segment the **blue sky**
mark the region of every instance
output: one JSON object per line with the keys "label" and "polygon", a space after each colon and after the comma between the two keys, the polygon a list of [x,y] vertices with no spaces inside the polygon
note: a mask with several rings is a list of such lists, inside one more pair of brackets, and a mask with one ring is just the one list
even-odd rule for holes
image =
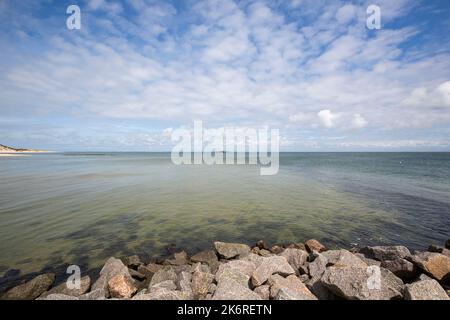
{"label": "blue sky", "polygon": [[[101,0],[71,1],[54,0],[30,1],[2,0],[0,7],[0,143],[13,146],[59,150],[163,151],[171,149],[170,131],[181,126],[191,127],[194,120],[202,120],[205,127],[213,129],[226,126],[280,129],[282,151],[450,151],[450,2],[409,0],[349,1],[302,0],[280,1],[152,1],[148,0],[114,1]],[[366,9],[372,3],[381,8],[382,30],[367,30],[366,25]],[[81,8],[81,30],[68,30],[66,8],[75,3]]]}

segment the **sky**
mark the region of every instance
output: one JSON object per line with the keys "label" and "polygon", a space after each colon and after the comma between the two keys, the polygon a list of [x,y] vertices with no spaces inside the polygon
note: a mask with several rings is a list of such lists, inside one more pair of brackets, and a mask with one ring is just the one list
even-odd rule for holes
{"label": "sky", "polygon": [[[169,1],[136,0],[122,1],[95,0],[77,1],[52,0],[32,1],[0,0],[0,144],[29,148],[68,151],[170,151],[173,145],[170,139],[171,132],[179,127],[191,128],[195,120],[201,120],[205,128],[216,129],[224,127],[280,129],[281,151],[450,151],[450,0],[362,0],[358,1],[308,0],[235,1],[231,0]],[[366,27],[367,7],[372,4],[380,6],[381,30],[371,30]],[[68,30],[66,8],[74,3],[81,9],[81,29]]]}

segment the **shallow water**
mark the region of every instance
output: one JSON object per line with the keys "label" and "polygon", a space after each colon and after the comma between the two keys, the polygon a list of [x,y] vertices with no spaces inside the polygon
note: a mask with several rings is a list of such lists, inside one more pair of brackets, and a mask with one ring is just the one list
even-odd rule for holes
{"label": "shallow water", "polygon": [[63,154],[36,154],[28,157],[0,158],[0,276],[22,275],[57,265],[80,264],[84,271],[99,267],[110,256],[121,256],[135,253],[158,256],[170,245],[186,249],[191,252],[210,247],[214,240],[245,242],[250,244],[262,238],[271,243],[299,242],[313,237],[319,239],[329,246],[350,246],[356,244],[403,244],[413,248],[424,248],[431,243],[442,244],[450,235],[450,153],[281,153],[279,174],[272,176],[260,176],[258,166],[177,166],[172,164],[169,153],[67,153]]}

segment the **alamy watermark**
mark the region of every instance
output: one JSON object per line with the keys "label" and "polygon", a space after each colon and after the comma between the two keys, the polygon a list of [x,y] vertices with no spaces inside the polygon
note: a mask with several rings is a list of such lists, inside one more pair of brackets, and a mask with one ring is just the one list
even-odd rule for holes
{"label": "alamy watermark", "polygon": [[192,130],[184,128],[180,128],[172,131],[171,136],[171,140],[176,143],[171,152],[171,159],[174,164],[179,165],[199,165],[203,164],[210,165],[260,165],[260,175],[274,175],[278,173],[279,167],[279,142],[280,138],[278,129],[258,128],[243,128],[225,127],[217,129],[204,130],[202,121],[194,121],[194,126]]}

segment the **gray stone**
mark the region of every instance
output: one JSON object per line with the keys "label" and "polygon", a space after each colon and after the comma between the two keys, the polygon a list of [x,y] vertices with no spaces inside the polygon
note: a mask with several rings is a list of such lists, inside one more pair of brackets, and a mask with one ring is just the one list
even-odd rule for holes
{"label": "gray stone", "polygon": [[311,298],[311,296],[287,288],[283,288],[279,290],[275,300],[317,300],[317,298]]}
{"label": "gray stone", "polygon": [[102,288],[100,288],[84,294],[79,297],[80,300],[102,300],[106,299],[106,295],[107,295],[104,289]]}
{"label": "gray stone", "polygon": [[196,254],[190,258],[192,262],[197,262],[204,263],[208,264],[212,272],[216,272],[219,264],[218,259],[218,258],[215,251],[211,250],[207,250]]}
{"label": "gray stone", "polygon": [[55,279],[55,274],[50,273],[40,275],[25,283],[15,287],[9,290],[2,298],[9,300],[32,300],[37,298],[43,293],[48,290],[48,289],[53,283]]}
{"label": "gray stone", "polygon": [[229,268],[236,269],[250,277],[256,269],[256,263],[246,260],[232,260],[222,265],[222,269],[225,268]]}
{"label": "gray stone", "polygon": [[367,258],[375,259],[380,261],[387,260],[393,260],[401,258],[406,258],[411,255],[410,251],[404,246],[375,246],[373,247],[365,247],[360,249],[360,253],[363,253]]}
{"label": "gray stone", "polygon": [[161,282],[168,280],[176,281],[177,279],[177,275],[173,268],[168,267],[164,267],[155,273],[151,279],[149,287],[151,287]]}
{"label": "gray stone", "polygon": [[325,256],[320,254],[314,261],[309,263],[308,266],[308,272],[310,277],[314,279],[320,279],[320,278],[323,274],[325,272],[328,261],[326,257]]}
{"label": "gray stone", "polygon": [[189,263],[189,259],[187,254],[184,250],[180,252],[174,254],[174,257],[175,258],[166,260],[168,264],[173,265],[179,266],[184,265]]}
{"label": "gray stone", "polygon": [[199,299],[204,299],[208,293],[209,291],[210,286],[212,283],[214,279],[214,274],[198,271],[197,271],[193,273],[192,277],[192,281],[191,285],[194,298]]}
{"label": "gray stone", "polygon": [[405,299],[408,300],[450,300],[450,299],[446,292],[439,284],[436,280],[432,279],[430,280],[423,280],[406,285],[405,290]]}
{"label": "gray stone", "polygon": [[126,257],[124,260],[125,264],[130,268],[135,269],[139,267],[140,265],[144,265],[143,264],[140,259],[138,255],[131,255],[133,256]]}
{"label": "gray stone", "polygon": [[[310,291],[301,281],[301,280],[294,275],[291,275],[286,278],[276,274],[269,277],[268,283],[271,287],[270,288],[270,298],[276,298],[279,290],[284,289],[288,289],[303,297],[309,297],[308,301],[309,300],[318,300]],[[304,300],[306,299],[301,299]]]}
{"label": "gray stone", "polygon": [[265,249],[260,249],[258,253],[260,256],[264,257],[268,257],[273,255],[274,254],[270,251]]}
{"label": "gray stone", "polygon": [[[284,250],[285,249],[277,245],[275,245],[270,248],[270,252],[274,254],[281,254]],[[260,254],[261,256],[261,252],[260,250]]]}
{"label": "gray stone", "polygon": [[[328,267],[320,281],[321,283],[335,294],[343,298],[353,300],[388,300],[396,298],[401,298],[402,294],[399,290],[399,286],[402,281],[396,277],[388,270],[380,268],[380,276],[378,284],[376,273],[370,271],[371,269],[359,267],[333,267]],[[370,268],[377,268],[376,265]]]}
{"label": "gray stone", "polygon": [[342,250],[330,250],[322,253],[322,254],[327,260],[329,264],[336,266],[344,267],[347,266],[352,266],[367,267],[368,265],[362,260],[360,258],[349,251],[344,249],[340,249]]}
{"label": "gray stone", "polygon": [[363,261],[369,266],[381,266],[381,261],[369,258],[368,258],[361,253],[353,253],[352,251],[353,254]]}
{"label": "gray stone", "polygon": [[242,286],[247,288],[249,287],[249,283],[250,277],[246,274],[242,272],[238,269],[234,268],[227,263],[219,266],[219,268],[215,276],[216,282],[219,283],[223,281],[227,281],[232,280],[238,283]]}
{"label": "gray stone", "polygon": [[146,278],[146,275],[140,272],[133,269],[129,269],[129,272],[132,278],[140,280],[142,280]]}
{"label": "gray stone", "polygon": [[160,289],[150,293],[147,293],[133,297],[132,300],[190,300],[193,298],[192,297],[189,293],[180,291],[170,290],[163,288]]}
{"label": "gray stone", "polygon": [[89,276],[85,276],[80,279],[80,286],[78,289],[74,288],[69,289],[66,282],[64,282],[48,291],[43,293],[40,297],[40,298],[44,298],[51,294],[59,294],[71,296],[76,297],[78,297],[84,294],[88,291],[90,287],[91,281]]}
{"label": "gray stone", "polygon": [[50,294],[45,297],[41,297],[37,299],[39,300],[79,300],[79,298],[77,297],[64,294],[58,293],[53,293],[55,294]]}
{"label": "gray stone", "polygon": [[299,268],[306,263],[308,255],[308,253],[307,252],[300,249],[288,248],[287,247],[280,255],[286,258],[288,262],[295,271],[298,272]]}
{"label": "gray stone", "polygon": [[285,257],[281,256],[274,256],[265,258],[252,274],[252,282],[254,286],[259,286],[265,283],[272,274],[279,274],[283,276],[287,276],[293,274],[295,274],[295,270],[290,266]]}
{"label": "gray stone", "polygon": [[192,280],[192,274],[189,272],[183,271],[178,275],[177,280],[177,287],[182,291],[192,292],[191,282]]}
{"label": "gray stone", "polygon": [[261,300],[261,297],[256,293],[251,290],[247,287],[242,286],[239,282],[229,278],[227,281],[220,281],[217,285],[217,287],[212,299],[213,300]]}
{"label": "gray stone", "polygon": [[404,259],[398,258],[400,259],[392,260],[386,260],[382,262],[381,263],[381,267],[388,269],[398,277],[404,280],[409,280],[414,278],[418,276],[418,271],[414,264]]}
{"label": "gray stone", "polygon": [[177,286],[173,280],[167,280],[163,281],[153,285],[154,286],[149,286],[148,290],[146,291],[149,293],[162,289],[165,289],[173,291],[177,290]]}
{"label": "gray stone", "polygon": [[214,247],[215,245],[216,250],[220,256],[226,259],[231,259],[237,256],[243,256],[247,255],[250,251],[250,247],[248,245],[235,243],[214,242]]}

